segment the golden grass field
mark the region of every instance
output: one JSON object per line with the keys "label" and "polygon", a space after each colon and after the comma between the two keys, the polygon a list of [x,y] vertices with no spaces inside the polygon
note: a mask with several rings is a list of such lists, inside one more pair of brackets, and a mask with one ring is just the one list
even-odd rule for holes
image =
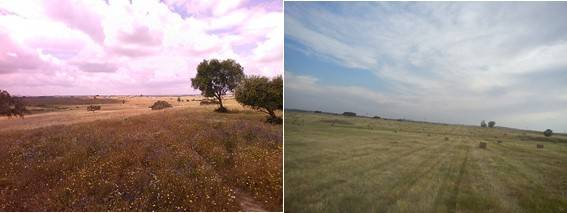
{"label": "golden grass field", "polygon": [[[88,113],[85,105],[73,105],[63,104],[51,111],[28,115],[23,118],[0,118],[0,199],[0,211],[203,211],[281,211],[283,199],[282,172],[282,125],[265,124],[265,115],[242,107],[229,97],[225,105],[231,113],[214,113],[215,105],[199,105],[199,101],[177,102],[177,97],[115,97],[110,99],[126,100],[125,104],[120,103],[101,104],[102,110]],[[172,104],[173,108],[152,111],[149,106],[157,100],[165,100]],[[202,99],[197,96],[187,96],[183,100]]]}
{"label": "golden grass field", "polygon": [[[556,134],[548,138],[540,132],[501,128],[485,128],[469,126],[424,123],[302,112],[286,112],[285,129],[285,212],[567,212],[567,135]],[[480,141],[488,144],[486,149],[479,148]],[[544,145],[544,149],[537,149],[536,144]]]}

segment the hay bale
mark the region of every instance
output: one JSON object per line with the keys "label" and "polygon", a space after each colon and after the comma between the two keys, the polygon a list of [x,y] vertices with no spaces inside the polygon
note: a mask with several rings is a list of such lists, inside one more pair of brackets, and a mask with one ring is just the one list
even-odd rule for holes
{"label": "hay bale", "polygon": [[479,148],[486,149],[487,147],[487,143],[485,142],[480,142],[479,147]]}
{"label": "hay bale", "polygon": [[535,146],[539,149],[543,149],[544,147],[544,145],[542,144],[537,144],[537,146]]}

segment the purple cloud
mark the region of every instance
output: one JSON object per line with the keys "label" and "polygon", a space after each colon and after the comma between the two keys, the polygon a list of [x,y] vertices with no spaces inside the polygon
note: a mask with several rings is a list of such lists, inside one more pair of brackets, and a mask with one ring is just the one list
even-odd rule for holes
{"label": "purple cloud", "polygon": [[231,58],[237,60],[244,67],[245,73],[271,77],[282,74],[283,15],[280,1],[217,0],[213,1],[184,1],[178,0],[120,1],[31,0],[27,1],[0,1],[0,87],[18,95],[142,94],[199,94],[189,86],[189,79],[196,74],[196,66],[204,59],[216,58],[221,59]]}

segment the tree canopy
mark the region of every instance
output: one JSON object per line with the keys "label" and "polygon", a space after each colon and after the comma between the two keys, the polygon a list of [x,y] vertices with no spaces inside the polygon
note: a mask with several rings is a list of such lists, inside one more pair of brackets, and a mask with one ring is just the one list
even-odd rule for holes
{"label": "tree canopy", "polygon": [[278,76],[270,80],[266,77],[255,76],[251,76],[244,79],[240,84],[235,91],[235,98],[241,104],[266,113],[269,115],[268,122],[275,123],[281,123],[282,119],[275,114],[275,111],[283,109],[283,80],[281,76]]}
{"label": "tree canopy", "polygon": [[219,102],[220,107],[216,110],[225,113],[226,109],[223,105],[222,98],[228,92],[232,92],[237,87],[239,82],[244,78],[243,67],[234,60],[232,59],[228,59],[221,61],[217,59],[213,59],[209,60],[203,60],[197,67],[197,75],[191,79],[192,88],[200,90],[202,95],[206,97],[215,97]]}
{"label": "tree canopy", "polygon": [[11,96],[8,92],[4,90],[0,90],[0,116],[17,116],[24,117],[24,113],[28,112],[25,106],[25,105],[21,99],[17,97]]}

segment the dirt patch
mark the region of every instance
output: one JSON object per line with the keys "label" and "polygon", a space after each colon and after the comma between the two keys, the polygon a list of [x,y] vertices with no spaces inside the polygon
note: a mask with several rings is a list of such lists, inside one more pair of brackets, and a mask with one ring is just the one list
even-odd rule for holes
{"label": "dirt patch", "polygon": [[269,211],[262,207],[262,206],[259,202],[255,200],[252,196],[245,192],[241,190],[237,189],[233,190],[235,191],[236,196],[239,201],[240,206],[244,212],[264,212]]}

